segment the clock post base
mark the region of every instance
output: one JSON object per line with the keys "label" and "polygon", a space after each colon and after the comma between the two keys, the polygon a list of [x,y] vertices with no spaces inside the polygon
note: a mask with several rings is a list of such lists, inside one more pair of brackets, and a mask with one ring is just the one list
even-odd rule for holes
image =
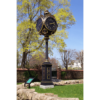
{"label": "clock post base", "polygon": [[42,88],[53,88],[54,86],[53,82],[52,81],[52,64],[51,63],[47,61],[48,62],[44,62],[42,65],[42,79],[40,87],[40,88],[44,87]]}
{"label": "clock post base", "polygon": [[54,85],[40,85],[40,88],[46,89],[49,88],[54,88]]}

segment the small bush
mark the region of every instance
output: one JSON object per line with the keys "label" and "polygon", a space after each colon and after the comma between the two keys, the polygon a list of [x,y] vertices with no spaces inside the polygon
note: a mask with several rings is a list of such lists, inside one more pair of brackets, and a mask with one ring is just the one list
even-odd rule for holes
{"label": "small bush", "polygon": [[31,71],[27,70],[29,71],[25,71],[23,75],[24,75],[26,79],[30,78],[31,77],[35,77],[36,80],[38,76],[39,75],[35,73],[37,72]]}
{"label": "small bush", "polygon": [[66,72],[61,72],[61,77],[64,78],[66,76]]}

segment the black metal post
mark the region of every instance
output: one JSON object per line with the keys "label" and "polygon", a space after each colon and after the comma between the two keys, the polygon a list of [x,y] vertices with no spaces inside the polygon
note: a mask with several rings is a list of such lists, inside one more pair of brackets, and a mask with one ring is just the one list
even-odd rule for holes
{"label": "black metal post", "polygon": [[52,69],[51,71],[52,67],[52,64],[49,62],[48,57],[48,42],[49,36],[45,36],[45,40],[46,44],[45,42],[46,46],[46,53],[45,57],[46,59],[44,63],[42,65],[42,78],[41,85],[53,85],[52,80]]}
{"label": "black metal post", "polygon": [[29,83],[29,87],[30,89],[30,85]]}
{"label": "black metal post", "polygon": [[48,59],[48,38],[46,41],[46,59]]}
{"label": "black metal post", "polygon": [[[47,9],[44,13],[44,17],[43,15],[39,16],[39,18],[37,20],[37,24],[36,25],[37,31],[38,31],[40,35],[44,35],[45,36],[44,40],[45,38],[45,49],[46,47],[45,58],[46,60],[43,62],[42,67],[42,79],[40,87],[42,87],[42,85],[51,85],[51,87],[54,87],[52,80],[52,64],[49,62],[48,57],[48,44],[49,36],[55,33],[57,29],[58,25],[57,24],[54,16],[49,12],[48,11]],[[52,23],[47,20],[53,18],[53,20],[51,20],[55,22],[53,23],[55,23],[53,27],[55,28],[50,27],[52,26],[48,24],[50,23]],[[41,22],[41,26],[40,24]]]}

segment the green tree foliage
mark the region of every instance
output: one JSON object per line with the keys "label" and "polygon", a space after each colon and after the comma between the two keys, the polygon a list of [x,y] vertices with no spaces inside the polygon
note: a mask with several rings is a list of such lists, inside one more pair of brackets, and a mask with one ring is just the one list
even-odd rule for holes
{"label": "green tree foliage", "polygon": [[[56,32],[56,33],[51,36],[50,37],[48,51],[49,49],[49,54],[53,54],[52,51],[52,50],[55,46],[58,49],[62,49],[67,46],[66,45],[63,40],[68,38],[68,32],[65,30],[75,23],[75,19],[71,12],[69,8],[70,6],[70,2],[67,0],[17,0],[17,46],[20,51],[20,52],[22,55],[22,62],[21,67],[25,67],[25,61],[27,57],[27,54],[30,53],[33,55],[36,54],[41,54],[41,51],[44,51],[45,47],[45,43],[43,43],[44,38],[38,34],[37,30],[36,29],[36,18],[37,20],[38,16],[43,15],[44,11],[47,10],[52,14],[54,15],[56,19],[58,24],[58,28]],[[41,42],[41,46],[40,44]]]}

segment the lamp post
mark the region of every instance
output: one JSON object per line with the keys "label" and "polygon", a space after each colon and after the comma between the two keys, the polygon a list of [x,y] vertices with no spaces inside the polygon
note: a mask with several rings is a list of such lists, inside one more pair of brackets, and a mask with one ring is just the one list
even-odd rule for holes
{"label": "lamp post", "polygon": [[42,65],[42,79],[41,83],[40,88],[46,89],[47,88],[53,88],[54,86],[52,80],[52,64],[49,62],[48,57],[48,45],[49,35],[51,35],[55,33],[57,29],[58,26],[56,20],[54,16],[52,15],[46,10],[44,13],[44,17],[43,15],[39,16],[39,18],[37,20],[36,28],[40,35],[44,35],[45,39],[44,37],[45,41],[46,47],[46,55],[45,59],[46,59],[44,63]]}

